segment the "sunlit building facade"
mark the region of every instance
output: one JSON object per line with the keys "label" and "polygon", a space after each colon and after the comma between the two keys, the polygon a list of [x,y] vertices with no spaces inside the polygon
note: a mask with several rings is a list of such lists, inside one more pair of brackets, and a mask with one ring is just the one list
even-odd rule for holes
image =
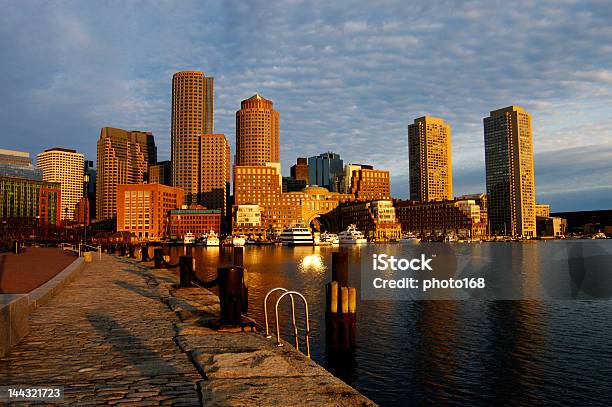
{"label": "sunlit building facade", "polygon": [[451,128],[443,119],[429,116],[414,119],[414,123],[408,126],[409,164],[410,188],[410,199],[424,202],[431,201],[449,200],[453,198],[452,179],[451,134]]}
{"label": "sunlit building facade", "polygon": [[198,71],[182,71],[174,74],[172,80],[172,110],[171,139],[172,185],[183,189],[185,193],[185,200],[186,204],[200,203],[202,181],[201,176],[201,167],[203,160],[201,152],[202,142],[201,135],[214,133],[214,78],[205,76],[204,72]]}
{"label": "sunlit building facade", "polygon": [[96,219],[101,220],[117,218],[117,186],[123,184],[135,184],[147,181],[149,166],[156,164],[157,151],[152,133],[139,131],[128,131],[116,128],[103,127],[97,145],[96,197]]}
{"label": "sunlit building facade", "polygon": [[489,197],[489,222],[491,234],[530,237],[536,236],[536,222],[535,191],[531,115],[520,106],[511,106],[490,112],[490,116],[483,119],[484,127],[486,178],[487,193]]}
{"label": "sunlit building facade", "polygon": [[159,184],[132,184],[130,185],[118,185],[117,192],[117,232],[129,232],[133,237],[139,240],[157,240],[163,238],[167,233],[169,212],[174,209],[180,208],[183,201],[183,193],[182,189]]}
{"label": "sunlit building facade", "polygon": [[56,182],[61,184],[61,216],[62,220],[73,220],[76,206],[84,195],[84,182],[85,176],[84,172],[85,164],[84,155],[73,150],[61,148],[51,148],[37,155],[37,165],[42,171],[42,175],[43,181],[52,182]]}
{"label": "sunlit building facade", "polygon": [[236,148],[234,164],[237,166],[264,166],[270,163],[280,163],[280,113],[273,109],[273,101],[263,98],[260,94],[256,94],[251,97],[241,102],[241,109],[236,112]]}

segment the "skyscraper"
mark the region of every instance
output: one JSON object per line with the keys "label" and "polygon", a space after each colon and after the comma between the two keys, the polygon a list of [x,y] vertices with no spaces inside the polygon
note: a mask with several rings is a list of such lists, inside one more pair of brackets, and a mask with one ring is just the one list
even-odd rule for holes
{"label": "skyscraper", "polygon": [[42,171],[42,175],[43,181],[50,182],[56,182],[61,184],[61,220],[72,220],[74,215],[75,207],[83,196],[84,192],[84,168],[85,164],[84,155],[73,150],[61,148],[51,148],[37,155],[37,165]]}
{"label": "skyscraper", "polygon": [[148,167],[156,163],[157,152],[152,132],[130,131],[108,127],[103,127],[97,145],[96,216],[98,220],[110,219],[116,217],[117,205],[116,193],[118,184],[133,184],[146,181],[148,177]]}
{"label": "skyscraper", "polygon": [[489,221],[491,235],[536,236],[535,192],[533,162],[533,153],[531,119],[531,115],[518,106],[510,106],[505,108],[489,112],[490,116],[483,119],[484,127],[485,156],[487,193],[489,197]]}
{"label": "skyscraper", "polygon": [[236,112],[236,150],[234,164],[238,166],[262,166],[273,162],[280,163],[280,116],[278,112],[273,109],[273,102],[264,98],[257,93],[250,98],[242,101],[240,110]]}
{"label": "skyscraper", "polygon": [[409,161],[410,189],[410,199],[423,202],[449,200],[453,199],[452,180],[451,135],[451,130],[449,125],[445,123],[443,119],[429,116],[425,116],[416,119],[408,127]]}
{"label": "skyscraper", "polygon": [[338,192],[340,189],[336,182],[337,176],[343,173],[343,161],[338,154],[331,152],[327,152],[317,156],[309,157],[308,162],[309,184],[312,185],[317,185],[328,189],[329,191]]}
{"label": "skyscraper", "polygon": [[214,79],[210,77],[205,77],[202,71],[182,71],[174,74],[172,81],[172,108],[171,141],[172,182],[174,186],[183,188],[186,204],[198,203],[201,182],[200,177],[201,156],[200,152],[201,142],[200,137],[204,134],[212,134],[214,129],[214,117],[213,113],[214,97]]}
{"label": "skyscraper", "polygon": [[230,173],[230,146],[224,134],[203,134],[200,139],[201,162],[200,171],[200,194],[199,203],[205,206],[209,209],[222,209],[222,214],[226,214],[227,198],[229,193]]}

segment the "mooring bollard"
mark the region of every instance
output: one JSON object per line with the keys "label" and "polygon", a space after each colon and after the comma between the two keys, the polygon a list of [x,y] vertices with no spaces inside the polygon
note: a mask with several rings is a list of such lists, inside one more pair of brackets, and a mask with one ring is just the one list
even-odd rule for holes
{"label": "mooring bollard", "polygon": [[129,244],[128,250],[129,252],[129,257],[131,258],[135,258],[135,251],[134,246],[133,244]]}
{"label": "mooring bollard", "polygon": [[240,267],[243,267],[244,248],[242,247],[234,247],[233,250],[233,264]]}
{"label": "mooring bollard", "polygon": [[148,253],[148,248],[147,244],[143,244],[142,246],[141,244],[141,262],[146,262],[150,261]]}
{"label": "mooring bollard", "polygon": [[333,352],[338,352],[349,351],[355,346],[356,326],[357,289],[349,286],[348,269],[348,252],[332,252],[332,281],[326,285],[326,339],[329,350]]}
{"label": "mooring bollard", "polygon": [[19,241],[15,240],[16,241],[13,241],[12,249],[13,254],[19,254],[20,252],[20,248]]}
{"label": "mooring bollard", "polygon": [[244,283],[244,268],[236,266],[222,266],[217,269],[217,278],[219,286],[219,295],[221,312],[220,321],[222,325],[240,325],[242,321],[241,312],[242,314],[244,299],[243,281]]}
{"label": "mooring bollard", "polygon": [[153,256],[154,264],[154,268],[159,269],[164,268],[164,263],[165,263],[162,252],[162,248],[155,248],[154,251],[154,258]]}
{"label": "mooring bollard", "polygon": [[193,286],[192,275],[193,277],[193,264],[191,256],[179,256],[179,270],[180,284],[179,282],[180,287],[184,288]]}
{"label": "mooring bollard", "polygon": [[125,244],[121,244],[120,247],[120,254],[121,256],[125,256],[126,254],[126,249]]}

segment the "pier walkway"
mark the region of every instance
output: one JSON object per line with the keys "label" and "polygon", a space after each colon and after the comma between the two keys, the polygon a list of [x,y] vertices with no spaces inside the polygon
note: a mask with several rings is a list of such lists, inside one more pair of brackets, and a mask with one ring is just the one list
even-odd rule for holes
{"label": "pier walkway", "polygon": [[158,404],[199,405],[197,383],[203,378],[185,354],[174,343],[176,315],[161,301],[157,286],[148,284],[148,279],[138,271],[137,265],[125,259],[104,255],[103,260],[90,263],[77,278],[44,306],[36,310],[30,317],[30,333],[5,357],[0,359],[0,381],[1,385],[64,386],[65,402],[83,405],[109,404],[150,405]]}
{"label": "pier walkway", "polygon": [[219,316],[218,298],[206,289],[175,289],[179,277],[167,270],[157,270],[131,259],[104,254],[101,260],[95,260],[55,297],[30,314],[30,333],[4,357],[0,359],[0,381],[1,385],[64,386],[65,400],[60,404],[89,405],[229,405],[236,406],[279,405],[371,406],[372,402],[288,345],[279,348],[259,333],[219,333],[206,327],[207,322]]}

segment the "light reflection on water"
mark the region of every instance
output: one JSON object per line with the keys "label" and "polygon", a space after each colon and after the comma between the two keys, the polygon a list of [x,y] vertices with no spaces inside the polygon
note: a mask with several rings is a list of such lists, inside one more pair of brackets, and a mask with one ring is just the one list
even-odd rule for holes
{"label": "light reflection on water", "polygon": [[[524,405],[559,403],[612,405],[612,390],[609,384],[612,370],[612,304],[608,301],[378,301],[359,301],[357,319],[357,342],[354,352],[346,354],[327,353],[325,346],[325,285],[331,278],[331,253],[334,249],[327,247],[303,247],[247,246],[244,250],[244,262],[249,274],[249,315],[263,324],[262,300],[267,291],[277,286],[302,292],[309,302],[312,358],[381,405],[445,404],[458,405],[494,405],[501,404]],[[467,261],[474,267],[494,261],[500,277],[499,284],[509,284],[528,296],[540,289],[543,274],[555,272],[553,252],[571,242],[540,242],[536,243],[491,243],[455,245],[458,262]],[[231,253],[224,254],[224,248],[195,248],[196,270],[203,279],[213,279],[218,264],[231,263]],[[360,255],[366,255],[373,245],[349,247],[350,285],[360,288]],[[417,254],[426,246],[375,245],[376,249],[391,254]],[[289,301],[282,304],[284,338],[291,341],[288,316],[290,308]],[[171,263],[178,261],[179,249],[173,247]],[[298,323],[303,327],[303,315],[298,308]]]}

